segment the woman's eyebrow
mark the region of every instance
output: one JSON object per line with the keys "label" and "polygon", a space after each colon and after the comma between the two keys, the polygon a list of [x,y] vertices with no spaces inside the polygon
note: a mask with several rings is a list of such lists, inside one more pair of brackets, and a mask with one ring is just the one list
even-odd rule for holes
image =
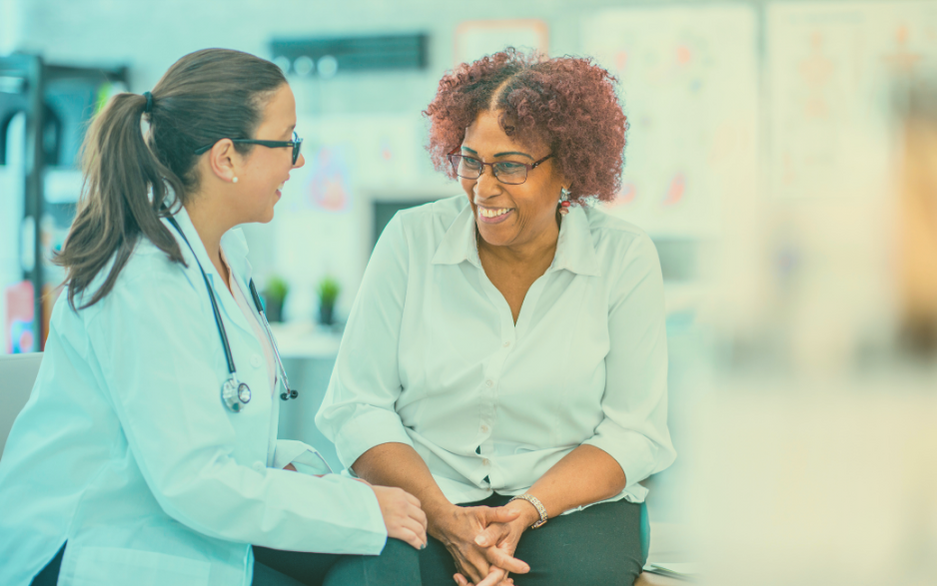
{"label": "woman's eyebrow", "polygon": [[494,157],[500,157],[508,155],[517,155],[524,156],[532,160],[533,160],[533,157],[527,153],[511,151],[512,152],[504,152],[495,154]]}
{"label": "woman's eyebrow", "polygon": [[[495,154],[494,157],[496,158],[508,155],[517,155],[524,156],[532,160],[534,160],[532,156],[526,153],[513,151],[503,152]],[[477,152],[467,147],[462,146],[461,149],[470,153],[477,156]]]}

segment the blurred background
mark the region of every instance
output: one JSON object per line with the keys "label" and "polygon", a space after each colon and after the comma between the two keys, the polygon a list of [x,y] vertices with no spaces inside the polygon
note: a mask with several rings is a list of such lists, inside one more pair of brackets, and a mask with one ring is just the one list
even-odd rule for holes
{"label": "blurred background", "polygon": [[252,264],[270,310],[281,310],[276,332],[300,401],[282,414],[281,435],[309,440],[338,466],[333,449],[312,425],[368,257],[382,228],[397,210],[460,193],[459,185],[434,172],[425,151],[426,125],[421,115],[445,70],[509,46],[558,55],[590,56],[617,76],[630,125],[622,192],[605,209],[646,229],[658,247],[665,281],[670,369],[670,426],[680,457],[672,468],[648,480],[656,557],[665,561],[700,561],[710,583],[937,584],[937,161],[937,1],[838,2],[560,0],[434,3],[419,0],[322,2],[306,0],[0,0],[0,353],[39,351],[62,272],[47,261],[66,235],[82,183],[75,159],[87,121],[117,91],[149,91],[176,58],[212,46],[240,49],[273,60],[286,72],[296,97],[306,167],[293,172],[271,224],[245,226]]}

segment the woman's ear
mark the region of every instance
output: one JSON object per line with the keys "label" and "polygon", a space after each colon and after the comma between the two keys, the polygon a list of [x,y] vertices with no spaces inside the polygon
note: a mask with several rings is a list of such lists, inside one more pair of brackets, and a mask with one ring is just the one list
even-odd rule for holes
{"label": "woman's ear", "polygon": [[224,182],[236,182],[237,174],[237,170],[240,163],[240,156],[234,148],[233,142],[229,139],[220,139],[212,148],[209,152],[209,166],[213,174]]}

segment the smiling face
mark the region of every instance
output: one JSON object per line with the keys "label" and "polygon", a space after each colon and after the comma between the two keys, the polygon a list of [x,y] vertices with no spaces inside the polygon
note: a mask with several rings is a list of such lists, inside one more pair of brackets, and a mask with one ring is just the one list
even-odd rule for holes
{"label": "smiling face", "polygon": [[[519,251],[555,244],[558,234],[556,212],[561,190],[567,184],[555,169],[552,158],[547,160],[528,172],[526,181],[518,186],[503,183],[493,176],[491,168],[486,166],[478,179],[461,179],[461,184],[467,195],[474,213],[477,229],[485,244],[498,247],[509,247]],[[546,145],[523,145],[516,142],[504,132],[498,121],[498,112],[483,111],[467,129],[461,148],[461,154],[487,163],[508,162],[532,164],[550,154]]]}
{"label": "smiling face", "polygon": [[[275,205],[280,198],[283,185],[290,177],[290,170],[304,166],[305,161],[301,153],[294,166],[292,162],[292,149],[288,147],[278,147],[270,148],[258,145],[254,145],[248,155],[240,158],[235,174],[238,178],[238,183],[233,185],[236,192],[232,204],[238,207],[238,215],[242,220],[238,223],[255,222],[268,222],[273,219]],[[253,136],[256,140],[291,141],[296,124],[295,100],[289,85],[283,84],[271,97],[264,108],[262,120]]]}

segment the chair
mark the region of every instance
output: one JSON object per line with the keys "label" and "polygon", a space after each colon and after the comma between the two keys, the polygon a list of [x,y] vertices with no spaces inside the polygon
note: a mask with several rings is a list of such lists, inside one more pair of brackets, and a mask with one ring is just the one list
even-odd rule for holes
{"label": "chair", "polygon": [[30,395],[36,379],[42,359],[43,353],[31,353],[0,356],[0,453],[1,455],[8,435],[15,419],[26,403]]}

